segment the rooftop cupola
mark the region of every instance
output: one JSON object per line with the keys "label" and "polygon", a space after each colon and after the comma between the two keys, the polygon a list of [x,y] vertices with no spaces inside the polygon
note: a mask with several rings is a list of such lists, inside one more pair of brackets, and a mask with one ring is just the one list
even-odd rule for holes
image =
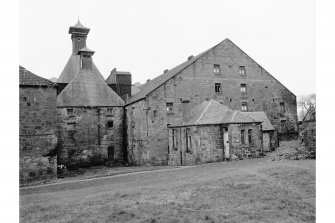
{"label": "rooftop cupola", "polygon": [[81,49],[79,49],[77,54],[80,55],[80,69],[83,70],[93,70],[92,65],[92,57],[95,52],[86,47],[85,47]]}
{"label": "rooftop cupola", "polygon": [[71,34],[71,38],[73,46],[73,50],[72,54],[76,55],[79,49],[86,47],[86,42],[87,36],[90,30],[90,29],[82,25],[79,20],[78,20],[77,24],[69,28],[69,34]]}

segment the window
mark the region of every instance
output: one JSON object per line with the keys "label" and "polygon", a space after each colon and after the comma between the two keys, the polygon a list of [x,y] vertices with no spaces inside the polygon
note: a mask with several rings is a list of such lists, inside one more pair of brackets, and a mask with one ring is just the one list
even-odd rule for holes
{"label": "window", "polygon": [[246,84],[241,84],[241,93],[247,94],[245,93],[247,93],[247,88]]}
{"label": "window", "polygon": [[242,111],[248,111],[248,107],[247,102],[242,102]]}
{"label": "window", "polygon": [[239,66],[239,74],[242,75],[246,75],[246,73],[245,66]]}
{"label": "window", "polygon": [[107,115],[109,116],[113,116],[113,108],[107,108]]}
{"label": "window", "polygon": [[284,102],[280,102],[280,108],[281,112],[283,112],[284,113],[286,109],[285,108],[285,103]]}
{"label": "window", "polygon": [[216,64],[214,64],[214,66],[213,70],[214,74],[220,74],[220,65]]}
{"label": "window", "polygon": [[67,109],[67,115],[70,116],[74,115],[74,110],[72,108],[68,108],[70,109]]}
{"label": "window", "polygon": [[113,128],[113,121],[107,121],[107,127],[109,128]]}
{"label": "window", "polygon": [[77,37],[77,41],[80,41],[82,39],[78,38]]}
{"label": "window", "polygon": [[191,139],[190,128],[187,128],[186,131],[186,152],[190,153],[191,151],[190,152],[191,146]]}
{"label": "window", "polygon": [[215,83],[215,93],[221,93],[221,83]]}
{"label": "window", "polygon": [[167,102],[166,105],[167,114],[173,114],[173,103],[171,102]]}
{"label": "window", "polygon": [[250,145],[252,142],[252,129],[249,129],[248,132],[248,141]]}
{"label": "window", "polygon": [[245,130],[241,130],[241,144],[245,144]]}

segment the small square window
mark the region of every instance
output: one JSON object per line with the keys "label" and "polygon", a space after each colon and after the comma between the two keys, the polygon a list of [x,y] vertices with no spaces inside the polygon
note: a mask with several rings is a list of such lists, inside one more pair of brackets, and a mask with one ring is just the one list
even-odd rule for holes
{"label": "small square window", "polygon": [[247,88],[246,84],[241,84],[241,93],[246,94],[247,92]]}
{"label": "small square window", "polygon": [[109,128],[113,128],[113,121],[107,121],[107,127]]}
{"label": "small square window", "polygon": [[221,83],[215,83],[215,93],[221,93]]}
{"label": "small square window", "polygon": [[113,112],[114,112],[113,108],[107,108],[107,115],[112,116],[113,116]]}
{"label": "small square window", "polygon": [[166,105],[166,110],[168,114],[173,114],[173,103],[171,102],[167,102]]}
{"label": "small square window", "polygon": [[242,75],[246,75],[246,71],[245,66],[239,66],[239,74]]}
{"label": "small square window", "polygon": [[70,116],[74,115],[74,109],[70,108],[68,108],[67,111],[67,115]]}
{"label": "small square window", "polygon": [[214,64],[214,66],[213,70],[214,74],[220,74],[220,65],[216,64]]}
{"label": "small square window", "polygon": [[242,111],[248,111],[248,107],[247,102],[242,102]]}

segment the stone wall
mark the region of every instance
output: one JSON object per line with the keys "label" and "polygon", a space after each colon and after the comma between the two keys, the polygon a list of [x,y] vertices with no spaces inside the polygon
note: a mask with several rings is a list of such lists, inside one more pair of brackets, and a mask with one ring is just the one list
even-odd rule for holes
{"label": "stone wall", "polygon": [[76,107],[74,108],[58,108],[59,123],[57,132],[59,141],[58,148],[58,163],[66,166],[70,168],[85,166],[105,164],[122,164],[124,161],[123,141],[124,137],[124,122],[123,124],[124,111],[122,107]]}
{"label": "stone wall", "polygon": [[[223,142],[224,126],[216,125],[200,125],[202,126],[178,127],[173,127],[169,128],[169,144],[168,165],[191,165],[212,162],[224,161],[224,147]],[[259,157],[263,151],[262,138],[262,133],[260,125],[252,124],[245,125],[239,124],[228,124],[229,148],[230,159],[233,155],[241,159]],[[241,144],[241,135],[240,133],[243,128],[247,133],[249,129],[252,129],[252,143],[248,143],[248,134],[245,135],[246,144]],[[189,128],[191,139],[191,143],[189,149],[186,148],[186,129]]]}
{"label": "stone wall", "polygon": [[48,87],[24,87],[20,86],[19,91],[19,143],[20,171],[19,175],[20,181],[20,185],[36,182],[54,180],[57,176],[57,159],[55,149],[57,144],[56,129],[56,92],[57,94],[56,88]]}
{"label": "stone wall", "polygon": [[314,121],[305,121],[304,123],[303,121],[301,133],[303,134],[303,139],[306,147],[310,150],[315,150],[316,148],[316,122]]}
{"label": "stone wall", "polygon": [[[247,124],[249,125],[243,124],[231,124],[228,128],[229,139],[230,149],[230,154],[233,155],[237,156],[239,159],[259,157],[263,152],[262,135],[261,125],[251,124],[253,125]],[[242,144],[241,139],[241,130],[245,130],[245,144]],[[248,140],[248,130],[252,129],[252,141],[251,144]]]}
{"label": "stone wall", "polygon": [[[180,122],[189,115],[189,111],[197,106],[207,99],[214,99],[232,109],[241,110],[242,102],[248,102],[248,111],[264,111],[276,130],[282,133],[291,132],[297,132],[297,119],[296,96],[292,93],[252,59],[230,41],[225,41],[215,47],[198,60],[192,65],[185,69],[149,94],[146,98],[133,103],[126,106],[127,112],[127,119],[131,119],[135,126],[144,126],[147,135],[143,136],[139,133],[140,129],[135,127],[132,131],[137,136],[136,141],[143,140],[141,146],[137,148],[139,154],[147,154],[138,161],[135,156],[132,162],[137,163],[154,162],[158,164],[165,164],[168,151],[168,134],[167,125]],[[214,74],[213,70],[214,63],[220,65],[220,74]],[[173,112],[167,112],[166,103],[173,103]],[[244,66],[246,71],[246,75],[239,75],[239,66]],[[222,92],[215,92],[215,83],[221,84]],[[247,93],[241,93],[241,84],[246,84],[247,88]],[[128,110],[133,107],[136,108],[131,115]],[[131,127],[130,122],[127,120],[127,128]],[[131,144],[128,144],[128,150],[132,150]],[[281,109],[281,103],[284,103],[284,110]],[[128,142],[133,141],[130,134]]]}

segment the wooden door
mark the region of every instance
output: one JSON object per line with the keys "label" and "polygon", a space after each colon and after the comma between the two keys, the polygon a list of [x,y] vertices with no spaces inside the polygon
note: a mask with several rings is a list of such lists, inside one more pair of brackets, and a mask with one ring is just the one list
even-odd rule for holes
{"label": "wooden door", "polygon": [[230,156],[229,151],[229,141],[228,132],[224,132],[224,138],[223,136],[224,140],[224,157],[227,159],[229,159],[229,154]]}
{"label": "wooden door", "polygon": [[263,133],[263,147],[264,151],[270,151],[270,134],[268,133]]}

